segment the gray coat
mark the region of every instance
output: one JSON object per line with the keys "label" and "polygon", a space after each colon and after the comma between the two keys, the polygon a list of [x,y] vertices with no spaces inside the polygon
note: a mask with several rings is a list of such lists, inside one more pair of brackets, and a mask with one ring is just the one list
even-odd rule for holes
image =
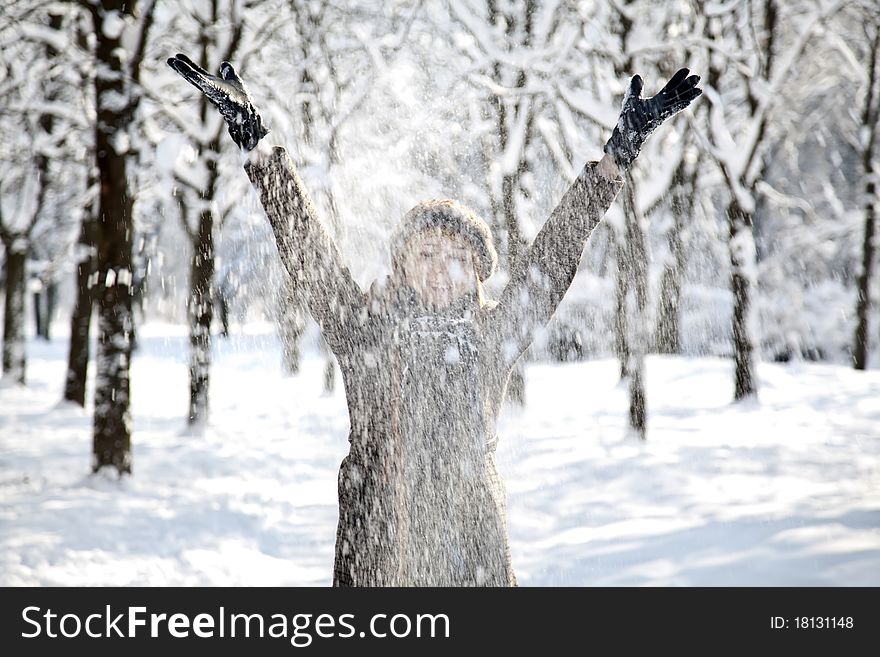
{"label": "gray coat", "polygon": [[339,471],[339,515],[333,585],[381,586],[385,585],[496,586],[515,585],[506,526],[505,491],[494,461],[497,422],[511,368],[532,341],[535,329],[547,323],[571,284],[587,240],[623,185],[597,174],[594,163],[588,163],[544,225],[496,302],[484,303],[478,295],[464,298],[440,314],[426,312],[410,289],[392,278],[364,294],[343,264],[338,249],[324,229],[285,149],[277,147],[270,156],[244,165],[273,227],[281,259],[337,358],[343,375],[350,420],[350,450]]}

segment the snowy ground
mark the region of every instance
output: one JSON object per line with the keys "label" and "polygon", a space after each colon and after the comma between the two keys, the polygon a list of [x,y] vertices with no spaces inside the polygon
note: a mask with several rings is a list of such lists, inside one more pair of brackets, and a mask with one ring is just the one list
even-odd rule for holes
{"label": "snowy ground", "polygon": [[[616,383],[616,364],[609,360],[573,365],[531,365],[527,371],[529,406],[522,412],[508,412],[500,429],[499,466],[507,481],[514,564],[522,585],[845,585],[880,585],[880,369],[861,374],[836,365],[760,365],[761,402],[731,405],[732,364],[724,360],[651,357],[648,362],[649,439],[644,445],[624,435],[626,394]],[[88,476],[92,420],[87,412],[58,403],[67,343],[30,343],[29,388],[0,387],[0,585],[329,585],[336,520],[336,473],[347,448],[344,395],[321,396],[321,357],[310,353],[300,377],[281,377],[278,345],[268,332],[259,330],[217,343],[212,389],[212,422],[202,437],[182,432],[188,394],[185,337],[180,327],[146,325],[133,367],[134,423],[134,476],[125,480]]]}

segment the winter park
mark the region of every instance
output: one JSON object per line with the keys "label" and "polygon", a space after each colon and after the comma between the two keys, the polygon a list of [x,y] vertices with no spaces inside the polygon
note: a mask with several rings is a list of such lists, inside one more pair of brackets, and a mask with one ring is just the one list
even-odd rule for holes
{"label": "winter park", "polygon": [[101,0],[73,2],[10,0],[0,10],[0,249],[3,327],[0,390],[0,586],[880,587],[880,275],[876,218],[880,197],[880,8],[874,0],[391,0],[387,2],[276,0]]}

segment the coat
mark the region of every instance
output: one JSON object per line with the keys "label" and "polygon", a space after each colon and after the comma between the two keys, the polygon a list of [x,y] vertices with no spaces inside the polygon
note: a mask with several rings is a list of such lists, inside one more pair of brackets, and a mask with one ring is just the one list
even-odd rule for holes
{"label": "coat", "polygon": [[338,586],[507,586],[516,584],[507,534],[505,490],[495,464],[496,427],[511,369],[533,339],[534,331],[548,322],[572,282],[591,230],[598,224],[624,183],[598,174],[595,163],[588,163],[560,201],[509,279],[497,302],[483,303],[478,294],[466,296],[439,314],[423,309],[412,289],[392,279],[365,292],[358,287],[319,218],[298,174],[284,148],[275,148],[269,156],[249,161],[244,167],[259,196],[274,232],[281,260],[339,362],[344,383],[350,421],[349,452],[342,462],[338,479],[339,509],[333,583]]}

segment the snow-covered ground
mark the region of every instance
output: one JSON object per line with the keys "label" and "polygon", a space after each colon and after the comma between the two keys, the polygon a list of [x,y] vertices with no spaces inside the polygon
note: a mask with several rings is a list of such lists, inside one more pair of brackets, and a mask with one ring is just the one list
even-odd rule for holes
{"label": "snow-covered ground", "polygon": [[[731,405],[732,363],[723,360],[650,357],[647,364],[650,434],[645,444],[625,435],[626,390],[616,382],[616,364],[610,360],[568,365],[530,365],[527,371],[528,408],[507,412],[500,430],[499,466],[507,482],[514,565],[522,585],[880,585],[880,369],[859,373],[837,365],[760,364],[761,402]],[[133,366],[134,476],[120,481],[108,476],[90,476],[91,416],[78,408],[58,403],[66,356],[66,341],[29,343],[29,387],[0,386],[0,585],[329,585],[336,523],[336,476],[346,450],[347,418],[342,390],[330,397],[321,396],[322,360],[317,352],[309,352],[299,377],[282,378],[278,345],[268,330],[256,329],[217,343],[212,383],[212,422],[201,437],[183,432],[188,393],[185,334],[178,326],[146,325]]]}

